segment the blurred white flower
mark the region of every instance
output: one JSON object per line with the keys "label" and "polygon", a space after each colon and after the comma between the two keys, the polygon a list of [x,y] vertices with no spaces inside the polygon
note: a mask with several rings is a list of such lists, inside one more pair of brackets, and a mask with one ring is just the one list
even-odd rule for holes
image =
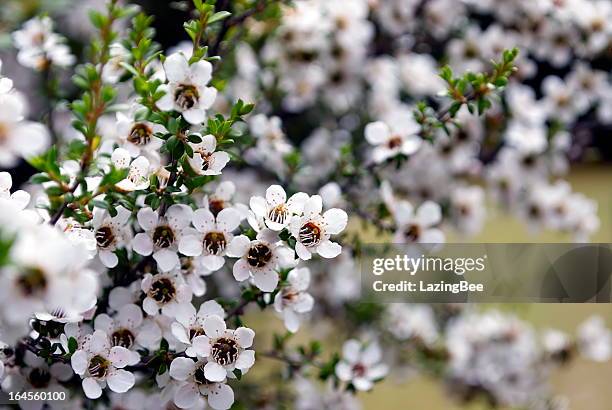
{"label": "blurred white flower", "polygon": [[358,391],[367,391],[371,389],[376,381],[378,381],[386,376],[388,372],[388,366],[384,364],[380,363],[382,358],[382,351],[377,342],[371,342],[365,345],[354,338],[345,342],[342,349],[342,360],[336,365],[335,372],[337,377],[342,381],[352,384]]}
{"label": "blurred white flower", "polygon": [[307,291],[310,284],[310,270],[306,267],[293,269],[288,273],[287,280],[287,285],[280,290],[276,295],[274,301],[274,307],[276,311],[282,315],[284,324],[288,331],[294,333],[298,331],[302,315],[312,310],[314,303],[314,299]]}

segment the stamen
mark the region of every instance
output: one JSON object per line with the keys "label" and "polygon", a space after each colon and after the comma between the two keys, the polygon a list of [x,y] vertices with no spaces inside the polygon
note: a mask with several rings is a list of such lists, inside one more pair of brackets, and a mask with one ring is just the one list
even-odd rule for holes
{"label": "stamen", "polygon": [[317,245],[321,242],[323,234],[321,227],[314,222],[310,221],[305,224],[300,228],[299,233],[299,240],[303,245],[308,247]]}

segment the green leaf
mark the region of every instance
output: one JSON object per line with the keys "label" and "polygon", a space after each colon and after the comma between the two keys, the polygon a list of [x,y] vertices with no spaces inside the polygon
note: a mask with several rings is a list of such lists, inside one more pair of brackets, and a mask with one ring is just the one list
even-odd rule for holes
{"label": "green leaf", "polygon": [[212,15],[208,20],[208,24],[212,24],[227,18],[232,15],[231,14],[231,13],[227,11],[219,11]]}
{"label": "green leaf", "polygon": [[72,354],[76,351],[78,347],[78,343],[76,339],[74,337],[70,337],[68,340],[68,349],[71,354]]}

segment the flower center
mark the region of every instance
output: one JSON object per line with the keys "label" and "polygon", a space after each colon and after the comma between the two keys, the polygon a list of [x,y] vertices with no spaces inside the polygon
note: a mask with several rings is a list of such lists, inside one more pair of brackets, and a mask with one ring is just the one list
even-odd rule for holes
{"label": "flower center", "polygon": [[21,276],[18,277],[17,281],[17,285],[26,296],[31,296],[37,293],[39,293],[45,290],[47,286],[47,280],[45,275],[43,271],[39,268],[26,268]]}
{"label": "flower center", "polygon": [[9,132],[8,126],[1,122],[0,123],[0,144],[1,144],[8,140],[8,136]]}
{"label": "flower center", "polygon": [[188,84],[182,84],[177,87],[175,93],[175,102],[181,109],[186,110],[193,108],[196,104],[199,99],[199,93],[196,87],[192,85]]}
{"label": "flower center", "polygon": [[221,253],[225,250],[227,243],[224,233],[220,232],[209,232],[204,236],[203,243],[204,247],[208,252],[208,253],[213,255],[217,255]]}
{"label": "flower center", "polygon": [[153,282],[149,291],[149,296],[159,303],[165,304],[169,302],[173,299],[176,294],[176,290],[174,284],[170,279],[166,278],[160,278]]}
{"label": "flower center", "polygon": [[110,362],[103,357],[99,355],[95,355],[97,356],[92,357],[89,363],[88,370],[91,376],[97,378],[103,378],[107,373]]}
{"label": "flower center", "polygon": [[135,337],[133,333],[128,329],[123,328],[119,329],[112,333],[111,337],[111,341],[113,346],[119,346],[127,348],[131,348],[135,341]]}
{"label": "flower center", "polygon": [[51,374],[44,369],[39,368],[35,368],[31,370],[28,376],[28,380],[34,388],[44,388],[48,386],[51,379]]}
{"label": "flower center", "polygon": [[217,216],[218,213],[226,207],[225,205],[225,201],[221,199],[215,198],[211,198],[209,201],[209,209],[213,215]]}
{"label": "flower center", "polygon": [[272,251],[267,245],[262,243],[259,243],[252,246],[249,250],[247,254],[247,261],[249,265],[253,267],[260,268],[264,267],[272,258]]}
{"label": "flower center", "polygon": [[388,140],[387,145],[389,149],[394,149],[399,148],[402,144],[402,139],[401,137],[396,135],[392,137]]}
{"label": "flower center", "polygon": [[363,377],[365,374],[367,369],[366,368],[363,364],[359,363],[358,363],[353,366],[352,371],[355,377]]}
{"label": "flower center", "polygon": [[212,347],[212,357],[218,364],[223,365],[229,365],[235,362],[238,356],[238,345],[236,341],[232,339],[226,338],[220,338],[215,341]]}
{"label": "flower center", "polygon": [[194,375],[194,380],[196,384],[203,385],[208,385],[212,383],[207,379],[206,378],[204,372],[204,365],[202,365],[195,370]]}
{"label": "flower center", "polygon": [[173,230],[169,226],[165,225],[156,227],[153,236],[153,241],[156,246],[162,248],[166,248],[172,245],[175,240],[175,236]]}
{"label": "flower center", "polygon": [[283,224],[286,222],[289,215],[289,211],[285,204],[280,204],[269,210],[268,217],[271,221],[276,223]]}
{"label": "flower center", "polygon": [[189,336],[190,340],[198,336],[206,335],[202,327],[193,327],[189,329]]}
{"label": "flower center", "polygon": [[151,128],[147,125],[143,123],[137,123],[133,125],[133,126],[128,137],[128,141],[136,145],[140,146],[145,145],[149,143],[153,132]]}
{"label": "flower center", "polygon": [[421,235],[421,229],[419,225],[415,224],[410,224],[404,232],[404,235],[407,240],[413,242],[418,240]]}
{"label": "flower center", "polygon": [[308,247],[318,245],[321,241],[323,234],[321,227],[314,222],[313,221],[309,221],[300,228],[299,233],[299,239],[302,244]]}
{"label": "flower center", "polygon": [[95,232],[95,237],[97,244],[100,248],[105,249],[111,246],[115,241],[115,237],[112,229],[108,226],[102,226]]}
{"label": "flower center", "polygon": [[204,172],[210,169],[214,163],[214,158],[211,153],[202,151],[198,152],[202,160],[201,168]]}
{"label": "flower center", "polygon": [[192,258],[182,256],[179,258],[181,271],[184,274],[190,274],[194,268],[193,262]]}

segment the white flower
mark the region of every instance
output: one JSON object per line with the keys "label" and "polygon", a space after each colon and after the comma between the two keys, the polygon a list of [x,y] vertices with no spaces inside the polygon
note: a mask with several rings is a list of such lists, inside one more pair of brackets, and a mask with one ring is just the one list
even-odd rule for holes
{"label": "white flower", "polygon": [[233,372],[236,368],[244,374],[252,367],[255,361],[255,350],[249,349],[252,345],[255,334],[254,330],[244,327],[239,327],[237,330],[227,329],[224,321],[221,317],[214,315],[210,315],[204,319],[203,327],[205,335],[195,337],[192,341],[192,347],[197,356],[206,358],[209,360],[203,368],[204,377],[213,382],[221,382],[225,380],[227,376],[233,376]]}
{"label": "white flower", "polygon": [[599,316],[592,316],[578,327],[578,344],[581,354],[592,360],[600,362],[607,362],[612,356],[612,331],[606,328],[603,318]]}
{"label": "white flower", "polygon": [[249,211],[247,205],[240,203],[235,203],[232,205],[231,201],[236,192],[236,185],[231,181],[224,181],[219,183],[215,190],[212,194],[205,195],[202,202],[204,207],[206,207],[216,216],[221,210],[231,206],[241,214],[241,219],[245,219],[248,215]]}
{"label": "white flower", "polygon": [[117,216],[111,217],[107,211],[95,207],[92,223],[94,231],[95,239],[98,250],[98,256],[105,267],[111,268],[116,266],[118,262],[118,257],[114,252],[117,248],[125,246],[131,232],[127,224],[132,212],[121,206],[117,206]]}
{"label": "white flower", "polygon": [[0,94],[5,94],[11,91],[13,87],[13,81],[10,79],[1,75],[2,67],[2,61],[0,58]]}
{"label": "white flower", "polygon": [[139,225],[146,231],[136,235],[132,241],[132,246],[134,251],[141,255],[146,256],[153,254],[153,257],[162,271],[167,272],[173,269],[179,265],[179,259],[177,254],[178,244],[182,237],[182,233],[190,223],[193,213],[192,209],[188,206],[183,204],[174,204],[167,209],[165,216],[160,218],[158,212],[154,211],[150,208],[143,208],[138,211],[137,218]]}
{"label": "white flower", "polygon": [[134,304],[127,304],[118,309],[116,314],[112,317],[104,313],[97,316],[94,321],[94,329],[104,331],[108,336],[112,346],[122,346],[129,350],[132,356],[129,363],[131,365],[137,364],[140,360],[140,356],[136,350],[139,346],[146,347],[154,346],[155,342],[159,343],[161,336],[161,330],[156,326],[151,326],[152,322],[144,322],[141,308]]}
{"label": "white flower", "polygon": [[210,407],[216,410],[225,410],[230,408],[234,401],[234,393],[230,386],[225,383],[225,378],[217,382],[212,381],[206,377],[205,369],[208,364],[205,360],[200,360],[196,362],[192,359],[179,357],[173,360],[170,366],[169,373],[171,378],[182,382],[174,393],[174,404],[180,408],[192,408],[197,404],[198,400],[201,396],[205,396]]}
{"label": "white flower", "polygon": [[161,125],[138,119],[140,106],[134,106],[128,115],[121,112],[116,113],[116,123],[113,135],[121,147],[126,149],[134,159],[140,155],[144,155],[151,161],[155,163],[159,162],[159,150],[162,145],[162,140],[154,135],[157,133],[165,133],[168,131]]}
{"label": "white flower", "polygon": [[195,308],[192,304],[185,304],[178,307],[176,314],[176,320],[171,327],[172,334],[182,343],[187,344],[186,354],[191,357],[195,357],[196,353],[191,347],[192,340],[196,337],[204,334],[204,321],[208,316],[213,315],[224,317],[225,313],[220,304],[213,300],[210,300],[201,304],[197,312]]}
{"label": "white flower", "polygon": [[282,290],[276,294],[274,301],[274,307],[276,311],[282,314],[285,326],[290,332],[294,333],[299,329],[300,323],[300,315],[308,312],[312,310],[314,303],[313,297],[306,291],[310,283],[310,270],[307,268],[295,268],[289,272],[287,279],[288,285],[282,288]]}
{"label": "white flower", "polygon": [[410,243],[438,244],[444,242],[444,235],[442,231],[433,227],[440,223],[442,216],[440,205],[432,201],[427,201],[420,205],[416,212],[411,204],[406,201],[399,201],[396,205],[394,215],[397,225],[397,229],[394,238],[394,242],[399,244]]}
{"label": "white flower", "polygon": [[293,253],[290,249],[280,245],[278,235],[274,232],[268,229],[264,229],[258,233],[256,240],[252,241],[244,235],[236,236],[228,247],[227,252],[228,256],[241,258],[233,265],[233,274],[235,279],[241,282],[252,277],[254,285],[264,292],[273,292],[277,285],[279,280],[277,269],[279,264],[285,266],[293,261]]}
{"label": "white flower", "polygon": [[290,231],[296,240],[295,250],[298,256],[305,261],[311,259],[313,252],[324,258],[333,258],[337,256],[341,253],[341,246],[337,243],[330,241],[330,235],[334,234],[338,234],[344,230],[348,221],[348,217],[345,211],[337,208],[333,208],[326,211],[321,216],[322,208],[322,198],[318,195],[313,195],[305,202],[303,210],[303,215],[294,217],[291,221],[290,226]]}
{"label": "white flower", "polygon": [[[255,196],[250,199],[250,206],[256,220],[263,219],[267,227],[276,231],[280,231],[288,225],[294,215],[299,215],[303,212],[304,205],[308,199],[308,195],[302,192],[299,192],[293,195],[287,201],[287,196],[285,190],[279,185],[272,185],[266,191],[266,198]],[[251,216],[249,221],[254,228],[258,229],[258,225]]]}
{"label": "white flower", "polygon": [[[201,138],[202,141],[198,143],[189,143],[189,145],[193,151],[193,156],[188,157],[188,161],[193,170],[200,175],[219,175],[229,161],[230,157],[226,152],[220,151],[215,151],[217,142],[215,137],[212,135],[206,135]],[[196,136],[200,137],[200,134],[191,134]]]}
{"label": "white flower", "polygon": [[426,345],[430,345],[437,341],[439,334],[434,313],[432,309],[429,305],[421,304],[403,304],[390,304],[386,311],[385,320],[385,327],[390,333],[400,341],[413,340],[419,343],[423,343]]}
{"label": "white flower", "polygon": [[40,70],[46,69],[50,65],[56,65],[62,67],[68,66],[74,64],[76,58],[71,54],[68,46],[64,44],[65,40],[63,37],[53,32],[53,21],[47,16],[43,17],[36,17],[24,23],[23,28],[13,33],[13,38],[15,46],[19,51],[17,58],[20,64],[33,69]]}
{"label": "white flower", "polygon": [[215,88],[206,86],[212,77],[212,64],[207,61],[198,61],[190,66],[186,57],[181,53],[175,53],[168,57],[164,63],[164,68],[169,84],[159,88],[167,92],[161,99],[157,101],[157,105],[161,110],[168,111],[174,110],[182,113],[185,120],[192,124],[200,124],[206,119],[206,110],[210,108],[214,102],[218,91]]}
{"label": "white flower", "polygon": [[0,94],[0,167],[12,167],[16,165],[19,158],[27,158],[41,153],[48,147],[50,140],[48,130],[41,124],[24,120],[26,109],[25,102],[20,94],[11,92],[12,93]]}
{"label": "white flower", "polygon": [[106,384],[113,391],[119,393],[123,393],[132,388],[135,382],[135,378],[133,374],[123,369],[128,365],[133,357],[131,352],[126,348],[119,346],[112,347],[107,335],[103,331],[97,330],[85,342],[82,349],[75,351],[71,358],[71,365],[75,372],[83,379],[82,386],[86,396],[91,399],[95,399],[100,397],[102,393],[102,389]]}
{"label": "white flower", "polygon": [[234,238],[232,232],[237,228],[240,223],[240,215],[234,208],[227,208],[220,211],[216,218],[208,209],[203,208],[196,210],[193,214],[193,225],[196,230],[189,228],[179,242],[179,249],[182,254],[189,256],[197,256],[202,255],[202,264],[212,271],[215,271],[221,268],[225,262],[224,256],[228,247]]}
{"label": "white flower", "polygon": [[142,305],[145,312],[152,316],[157,316],[161,308],[162,314],[171,318],[177,314],[180,305],[190,302],[192,297],[191,291],[189,287],[180,276],[165,273],[156,275],[146,274],[142,280],[141,287],[146,296]]}
{"label": "white flower", "polygon": [[12,193],[10,191],[12,184],[12,179],[11,175],[7,172],[0,172],[0,200],[10,200],[14,204],[20,209],[24,209],[29,203],[30,199],[30,194],[25,191],[21,190],[17,190]]}
{"label": "white flower", "polygon": [[120,190],[126,192],[130,192],[138,190],[143,190],[148,188],[150,183],[149,178],[149,174],[150,162],[145,156],[139,156],[130,163],[131,157],[130,153],[125,148],[117,148],[112,152],[111,160],[114,166],[119,169],[129,168],[128,174],[126,178],[116,184],[116,187]]}
{"label": "white flower", "polygon": [[342,351],[343,355],[341,361],[336,365],[335,372],[339,379],[345,382],[351,383],[357,390],[364,391],[370,390],[375,382],[385,377],[388,372],[388,366],[384,364],[379,363],[382,357],[382,352],[378,343],[373,342],[365,346],[357,340],[351,339],[344,343]]}
{"label": "white flower", "polygon": [[126,72],[125,68],[120,63],[127,63],[131,53],[120,43],[112,43],[109,48],[109,59],[104,66],[102,73],[102,78],[104,82],[113,84],[118,82],[122,75]]}
{"label": "white flower", "polygon": [[69,316],[83,312],[92,307],[95,302],[98,283],[95,273],[87,268],[88,255],[84,248],[72,244],[62,232],[48,225],[34,225],[20,232],[10,250],[11,265],[4,268],[2,272],[3,284],[0,288],[0,311],[3,319],[10,323],[17,323],[28,320],[32,313],[46,311],[49,306],[62,310]]}
{"label": "white flower", "polygon": [[422,141],[417,135],[420,130],[420,126],[414,120],[411,113],[398,110],[392,113],[385,122],[379,121],[368,124],[365,129],[365,136],[367,141],[375,147],[372,154],[373,160],[377,163],[381,163],[399,154],[410,155],[414,153],[420,148]]}

